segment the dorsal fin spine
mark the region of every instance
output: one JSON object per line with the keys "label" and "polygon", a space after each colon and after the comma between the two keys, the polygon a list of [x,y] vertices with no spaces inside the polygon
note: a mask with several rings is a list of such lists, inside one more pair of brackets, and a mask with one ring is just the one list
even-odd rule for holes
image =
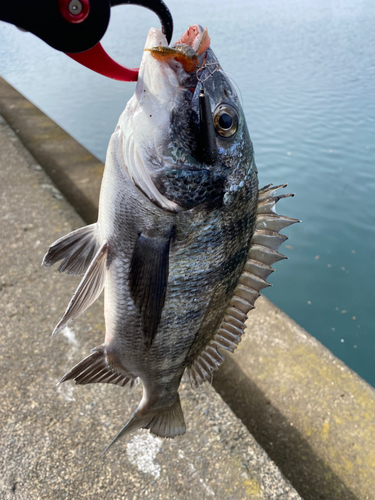
{"label": "dorsal fin spine", "polygon": [[201,357],[202,358],[204,359],[207,365],[211,367],[212,364],[219,366],[221,361],[216,360],[216,359],[208,354],[207,351],[203,351]]}
{"label": "dorsal fin spine", "polygon": [[232,306],[232,305],[228,305],[230,306],[227,308],[226,314],[230,315],[230,316],[243,323],[246,321],[247,315],[240,310],[235,307]]}
{"label": "dorsal fin spine", "polygon": [[254,308],[254,305],[250,303],[246,300],[240,297],[234,295],[231,300],[230,305],[237,309],[246,315],[250,310]]}
{"label": "dorsal fin spine", "polygon": [[[223,348],[231,352],[235,350],[242,337],[248,312],[252,309],[257,298],[261,295],[260,290],[271,285],[265,280],[274,270],[271,265],[280,260],[287,258],[277,251],[279,247],[288,237],[278,232],[299,220],[275,214],[275,204],[281,199],[290,197],[294,194],[274,195],[278,190],[287,186],[286,184],[273,187],[271,183],[259,190],[257,218],[249,252],[247,260],[221,324],[213,339],[187,370],[193,385],[198,385],[204,381],[211,379],[213,371],[217,369],[224,360],[218,349]],[[205,369],[201,368],[203,363]]]}
{"label": "dorsal fin spine", "polygon": [[263,288],[271,286],[269,283],[262,278],[254,274],[250,273],[245,270],[244,270],[241,276],[240,275],[239,283],[249,287],[258,291],[262,290]]}
{"label": "dorsal fin spine", "polygon": [[258,214],[272,213],[276,214],[274,210],[276,203],[281,199],[282,199],[295,196],[293,195],[295,194],[285,194],[281,195],[275,196],[268,198],[267,198],[258,202]]}
{"label": "dorsal fin spine", "polygon": [[254,305],[255,300],[259,297],[260,293],[258,291],[248,287],[240,283],[236,288],[234,294],[239,297],[245,299],[249,304]]}
{"label": "dorsal fin spine", "polygon": [[221,334],[223,334],[223,332],[221,328],[218,333],[215,336],[215,338],[221,347],[232,352],[236,349],[236,344]]}
{"label": "dorsal fin spine", "polygon": [[217,366],[221,366],[220,365],[224,360],[223,356],[219,353],[216,347],[212,344],[210,344],[207,348],[205,352],[214,362]]}
{"label": "dorsal fin spine", "polygon": [[250,259],[256,260],[267,265],[270,265],[280,260],[286,259],[286,257],[278,252],[267,247],[262,245],[253,244],[250,249],[249,255]]}
{"label": "dorsal fin spine", "polygon": [[[207,380],[206,379],[207,374],[204,373],[204,371],[201,366],[200,362],[199,362],[198,362],[195,367],[196,372],[199,379],[203,380]],[[200,361],[200,359],[198,360]]]}
{"label": "dorsal fin spine", "polygon": [[241,337],[239,335],[228,330],[222,325],[219,331],[220,335],[236,345]]}
{"label": "dorsal fin spine", "polygon": [[201,356],[200,361],[200,365],[203,370],[204,370],[205,376],[206,377],[210,377],[211,373],[211,367],[209,363],[207,363],[207,362],[203,356]]}
{"label": "dorsal fin spine", "polygon": [[223,321],[221,327],[222,328],[223,328],[227,331],[231,332],[233,335],[237,336],[241,336],[243,333],[243,329],[241,329],[235,326],[230,323],[228,323],[225,321]]}
{"label": "dorsal fin spine", "polygon": [[233,326],[242,331],[243,331],[245,327],[243,323],[243,322],[232,316],[228,314],[226,314],[223,321],[224,322]]}
{"label": "dorsal fin spine", "polygon": [[248,259],[245,265],[244,271],[251,273],[258,276],[265,280],[273,271],[274,273],[274,269],[268,265],[259,261],[251,259]]}
{"label": "dorsal fin spine", "polygon": [[276,186],[271,185],[273,184],[269,184],[260,189],[259,190],[258,199],[258,203],[264,200],[265,199],[274,197],[275,193],[279,190],[283,188],[287,187],[287,184],[283,184]]}

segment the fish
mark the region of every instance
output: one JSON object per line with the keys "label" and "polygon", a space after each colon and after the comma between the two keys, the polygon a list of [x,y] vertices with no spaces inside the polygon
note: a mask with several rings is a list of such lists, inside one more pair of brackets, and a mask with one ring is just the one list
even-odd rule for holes
{"label": "fish", "polygon": [[170,48],[162,31],[152,28],[147,38],[134,95],[127,104],[110,139],[101,188],[97,223],[73,231],[51,245],[42,262],[48,267],[60,262],[58,271],[83,277],[53,335],[62,330],[89,307],[104,291],[105,341],[64,375],[59,383],[73,379],[77,384],[106,383],[132,388],[140,381],[143,387],[143,395],[139,406],[105,451],[121,436],[141,428],[163,438],[173,438],[187,431],[178,389],[184,373],[195,387],[211,379],[224,360],[223,349],[234,352],[244,332],[246,319],[262,289],[270,285],[266,280],[273,271],[272,264],[285,258],[277,249],[288,238],[279,231],[299,220],[278,215],[275,210],[276,202],[293,194],[276,194],[287,185],[259,187],[253,147],[239,98],[233,85],[213,52],[207,30],[193,24]]}

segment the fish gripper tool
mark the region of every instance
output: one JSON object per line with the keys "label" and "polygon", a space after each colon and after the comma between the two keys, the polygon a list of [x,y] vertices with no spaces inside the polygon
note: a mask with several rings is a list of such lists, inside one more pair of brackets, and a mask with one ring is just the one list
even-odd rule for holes
{"label": "fish gripper tool", "polygon": [[63,52],[81,64],[98,73],[113,79],[124,81],[137,81],[139,68],[129,68],[121,65],[112,59],[103,48],[100,41],[107,29],[110,19],[111,7],[123,4],[131,4],[145,7],[154,12],[159,17],[163,32],[170,44],[173,31],[173,21],[170,11],[162,0],[4,0],[0,1],[0,20],[13,24],[22,30],[33,33],[52,47]]}

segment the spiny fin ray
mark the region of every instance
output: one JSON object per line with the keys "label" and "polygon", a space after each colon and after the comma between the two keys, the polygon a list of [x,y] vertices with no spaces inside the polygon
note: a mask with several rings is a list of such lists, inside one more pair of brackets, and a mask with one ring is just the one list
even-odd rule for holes
{"label": "spiny fin ray", "polygon": [[266,199],[274,197],[276,192],[281,189],[287,187],[287,183],[275,186],[274,187],[272,183],[263,187],[259,189],[258,199],[258,203]]}
{"label": "spiny fin ray", "polygon": [[241,276],[240,275],[239,283],[243,285],[253,289],[259,292],[264,288],[271,286],[270,284],[261,277],[253,273],[244,270]]}
{"label": "spiny fin ray", "polygon": [[275,213],[275,206],[277,202],[281,199],[287,198],[290,197],[294,197],[294,194],[290,193],[292,194],[286,194],[274,196],[270,198],[267,198],[259,202],[258,203],[258,214],[273,213]]}
{"label": "spiny fin ray", "polygon": [[244,271],[248,272],[257,276],[262,279],[266,280],[267,278],[274,270],[273,268],[266,264],[252,259],[248,259],[245,265]]}
{"label": "spiny fin ray", "polygon": [[265,246],[273,250],[277,251],[281,244],[290,238],[286,236],[271,230],[264,229],[258,230],[260,229],[254,231],[252,240],[252,244],[255,244]]}
{"label": "spiny fin ray", "polygon": [[274,250],[271,249],[263,245],[252,244],[249,254],[250,259],[258,261],[265,264],[269,266],[276,262],[287,258],[287,257]]}
{"label": "spiny fin ray", "polygon": [[277,232],[292,224],[301,222],[297,219],[279,215],[274,213],[265,213],[263,214],[258,214],[256,221],[256,229],[266,229]]}

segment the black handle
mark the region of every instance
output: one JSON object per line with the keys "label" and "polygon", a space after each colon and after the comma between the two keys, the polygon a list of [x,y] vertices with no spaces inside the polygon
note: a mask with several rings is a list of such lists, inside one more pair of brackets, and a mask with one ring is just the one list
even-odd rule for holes
{"label": "black handle", "polygon": [[173,21],[172,16],[168,8],[165,3],[161,0],[109,0],[112,6],[123,4],[130,4],[142,6],[152,11],[159,17],[164,35],[165,35],[169,44],[171,41],[173,33]]}
{"label": "black handle", "polygon": [[57,50],[69,53],[83,52],[95,46],[102,38],[109,23],[111,6],[123,4],[133,4],[143,6],[151,10],[157,14],[161,22],[163,30],[169,43],[172,37],[173,25],[171,14],[162,0],[0,0],[0,20],[6,21],[34,34]]}

